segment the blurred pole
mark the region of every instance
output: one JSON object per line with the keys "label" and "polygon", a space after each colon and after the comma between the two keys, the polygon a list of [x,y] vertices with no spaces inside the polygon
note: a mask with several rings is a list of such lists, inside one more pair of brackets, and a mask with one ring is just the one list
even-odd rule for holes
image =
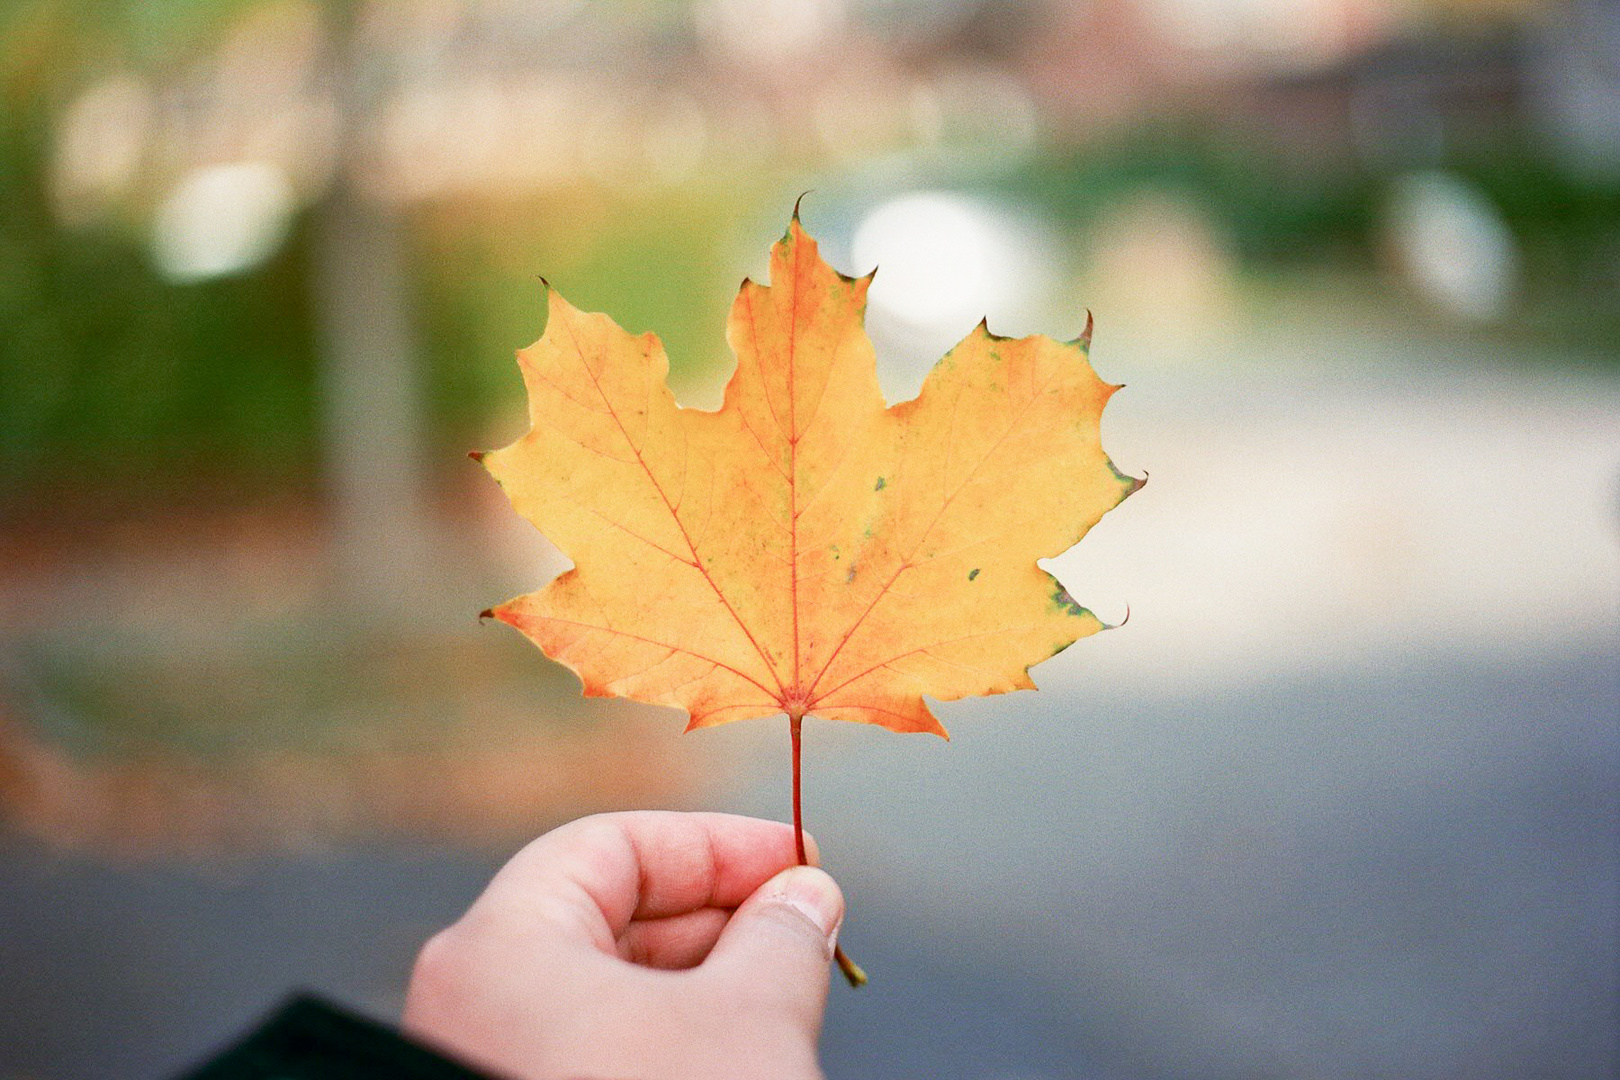
{"label": "blurred pole", "polygon": [[418,352],[410,313],[409,278],[402,223],[394,212],[358,195],[341,178],[316,212],[313,277],[321,370],[326,485],[333,539],[333,560],[345,601],[373,610],[409,600],[426,565],[427,503],[422,490],[421,395],[417,372]]}

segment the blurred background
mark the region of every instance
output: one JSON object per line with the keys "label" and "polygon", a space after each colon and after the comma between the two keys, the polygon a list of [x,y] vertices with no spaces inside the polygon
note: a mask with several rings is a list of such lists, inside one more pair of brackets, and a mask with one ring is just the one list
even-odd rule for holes
{"label": "blurred background", "polygon": [[1620,8],[1600,0],[607,0],[9,0],[0,21],[0,1079],[161,1078],[197,1059],[297,986],[392,1019],[415,951],[524,839],[585,811],[654,806],[787,815],[786,726],[762,720],[685,736],[667,711],[579,698],[576,681],[478,610],[538,586],[565,564],[464,454],[511,441],[525,426],[513,352],[543,330],[541,273],[575,304],[664,337],[682,401],[712,408],[729,369],[723,317],[740,278],[759,275],[796,198],[834,265],[854,274],[881,263],[868,318],[891,400],[912,395],[929,364],[987,313],[994,332],[1073,337],[1095,311],[1094,365],[1120,383],[1103,435],[1119,467],[1153,481],[1053,567],[1082,602],[1127,628],[1086,641],[1036,670],[1043,692],[941,706],[954,742],[807,724],[807,817],[852,903],[844,942],[875,980],[857,995],[835,986],[825,1046],[833,1078],[1604,1078],[1618,1074],[1620,835]]}

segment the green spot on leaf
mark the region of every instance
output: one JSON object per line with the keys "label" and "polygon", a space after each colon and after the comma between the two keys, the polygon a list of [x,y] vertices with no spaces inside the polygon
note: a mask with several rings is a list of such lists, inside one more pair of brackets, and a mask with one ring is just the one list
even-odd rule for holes
{"label": "green spot on leaf", "polygon": [[1060,584],[1055,590],[1052,597],[1054,606],[1070,615],[1078,616],[1087,614],[1086,610],[1074,600]]}
{"label": "green spot on leaf", "polygon": [[881,476],[877,478],[874,488],[874,491],[878,491],[883,490],[886,485],[886,478]]}
{"label": "green spot on leaf", "polygon": [[973,582],[980,573],[980,568],[975,568],[970,570],[967,576],[968,580]]}

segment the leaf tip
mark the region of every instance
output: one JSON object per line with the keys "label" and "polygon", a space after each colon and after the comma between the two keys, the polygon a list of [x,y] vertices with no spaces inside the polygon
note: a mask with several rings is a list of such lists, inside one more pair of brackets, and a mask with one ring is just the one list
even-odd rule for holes
{"label": "leaf tip", "polygon": [[1121,502],[1147,485],[1149,474],[1144,469],[1144,475],[1140,478],[1133,477],[1119,470],[1110,458],[1106,464],[1116,481],[1121,484],[1123,489],[1119,498]]}
{"label": "leaf tip", "polygon": [[1014,340],[1006,336],[997,334],[989,329],[988,324],[988,316],[983,316],[975,328],[975,333],[981,333],[992,342],[1004,342]]}
{"label": "leaf tip", "polygon": [[467,456],[472,460],[476,462],[482,462],[486,455],[486,451],[477,450],[473,450],[468,452]]}
{"label": "leaf tip", "polygon": [[1119,629],[1127,625],[1131,616],[1131,610],[1128,602],[1125,607],[1125,613],[1120,622],[1113,624],[1103,623],[1101,628],[1105,631]]}
{"label": "leaf tip", "polygon": [[495,617],[494,608],[486,608],[479,613],[478,620],[481,622]]}
{"label": "leaf tip", "polygon": [[909,730],[936,735],[947,742],[951,742],[951,736],[935,714],[933,710],[924,703],[922,722]]}
{"label": "leaf tip", "polygon": [[1092,311],[1088,308],[1086,322],[1085,326],[1077,341],[1082,347],[1088,350],[1092,341],[1094,329],[1094,319]]}

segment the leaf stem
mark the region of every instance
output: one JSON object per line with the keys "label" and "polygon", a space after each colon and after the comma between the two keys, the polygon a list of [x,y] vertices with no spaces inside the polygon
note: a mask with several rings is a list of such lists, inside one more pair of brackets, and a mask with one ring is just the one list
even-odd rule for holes
{"label": "leaf stem", "polygon": [[[804,840],[802,805],[802,724],[803,714],[789,712],[792,758],[792,809],[798,865],[810,865]],[[852,988],[857,988],[868,982],[868,977],[862,968],[851,960],[839,945],[834,948],[834,960]]]}
{"label": "leaf stem", "polygon": [[796,852],[799,865],[808,865],[802,820],[801,746],[802,742],[802,715],[789,714],[792,761],[792,811],[795,834]]}

